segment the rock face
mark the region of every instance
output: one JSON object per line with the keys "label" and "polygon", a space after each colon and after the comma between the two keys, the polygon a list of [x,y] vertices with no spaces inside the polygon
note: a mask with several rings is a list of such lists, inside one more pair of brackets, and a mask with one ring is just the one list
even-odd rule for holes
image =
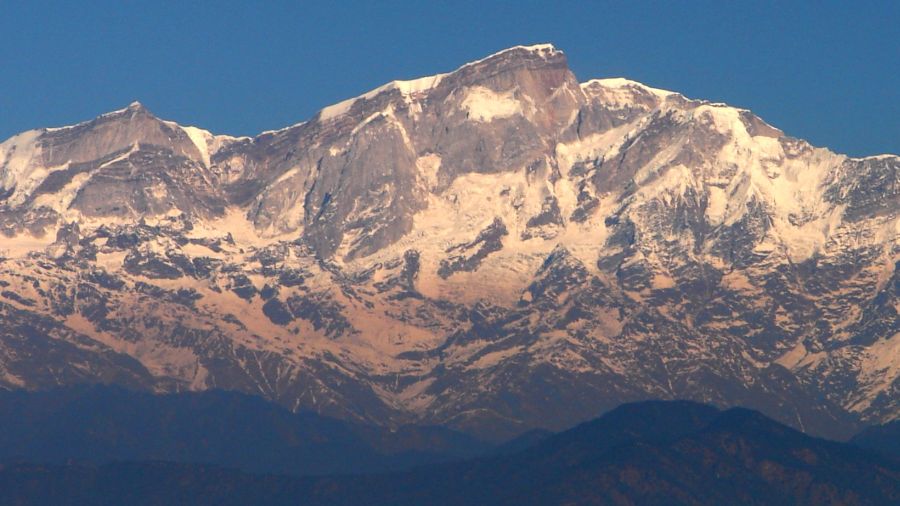
{"label": "rock face", "polygon": [[629,400],[684,398],[721,405],[747,405],[816,435],[847,436],[861,423],[882,423],[900,416],[900,274],[900,158],[886,155],[855,160],[789,137],[745,110],[693,99],[619,78],[577,82],[560,50],[545,45],[512,48],[442,75],[393,83],[325,109],[309,121],[251,138],[230,138],[160,120],[138,103],[78,126],[25,132],[0,144],[0,384],[7,388],[36,388],[80,382],[121,382],[158,391],[224,388],[259,394],[290,408],[385,424],[441,424],[497,439],[537,427],[561,429]]}

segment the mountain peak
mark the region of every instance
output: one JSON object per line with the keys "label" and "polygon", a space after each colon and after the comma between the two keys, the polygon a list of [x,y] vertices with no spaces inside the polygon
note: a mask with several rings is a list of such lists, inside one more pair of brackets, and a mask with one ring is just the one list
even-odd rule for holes
{"label": "mountain peak", "polygon": [[466,66],[475,64],[506,55],[519,53],[520,54],[530,54],[548,58],[557,55],[565,54],[551,43],[542,43],[533,45],[518,45],[507,48],[492,54],[486,57],[467,64]]}
{"label": "mountain peak", "polygon": [[130,103],[124,109],[120,109],[107,114],[102,116],[113,115],[117,113],[142,113],[147,114],[152,116],[152,114],[143,103],[137,100],[135,100]]}
{"label": "mountain peak", "polygon": [[540,68],[553,63],[560,64],[567,72],[567,66],[564,54],[551,44],[546,43],[527,46],[519,45],[505,49],[475,61],[465,64],[453,71],[409,80],[395,80],[374,89],[356,97],[348,99],[322,109],[319,114],[319,121],[325,121],[342,116],[347,112],[360,100],[371,100],[384,93],[393,91],[398,92],[404,97],[422,95],[436,88],[447,80],[465,83],[526,66],[530,68]]}
{"label": "mountain peak", "polygon": [[526,62],[530,67],[542,67],[549,64],[560,64],[567,68],[566,58],[564,53],[551,44],[546,43],[527,46],[523,45],[515,46],[502,50],[483,58],[463,65],[454,72],[458,74],[470,69],[496,68],[502,70],[509,68],[515,68]]}
{"label": "mountain peak", "polygon": [[125,119],[127,122],[136,117],[143,118],[157,119],[152,112],[148,110],[144,104],[136,100],[128,104],[126,107],[114,110],[101,114],[93,119],[71,125],[50,129],[50,131],[57,130],[64,130],[93,124],[99,121],[104,122],[111,120]]}

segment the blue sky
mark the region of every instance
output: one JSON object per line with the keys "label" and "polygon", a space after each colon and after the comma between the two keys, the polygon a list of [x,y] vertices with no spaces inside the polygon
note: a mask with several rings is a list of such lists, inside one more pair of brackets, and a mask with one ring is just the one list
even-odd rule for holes
{"label": "blue sky", "polygon": [[565,52],[578,79],[622,76],[686,94],[748,108],[788,133],[854,156],[900,151],[900,2],[545,2],[321,2],[107,2],[103,1],[53,2],[9,0],[0,5],[0,139],[29,128],[71,124],[140,100],[158,116],[228,134],[253,134],[303,121],[326,105],[354,96],[388,81],[439,73],[513,45],[550,42]]}

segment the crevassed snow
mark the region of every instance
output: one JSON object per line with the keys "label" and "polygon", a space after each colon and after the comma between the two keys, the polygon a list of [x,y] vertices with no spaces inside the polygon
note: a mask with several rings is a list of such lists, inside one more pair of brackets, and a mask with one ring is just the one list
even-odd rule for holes
{"label": "crevassed snow", "polygon": [[476,86],[468,89],[460,105],[469,113],[470,119],[482,122],[490,122],[495,119],[509,117],[522,113],[522,103],[515,98],[514,90],[498,93],[483,86]]}

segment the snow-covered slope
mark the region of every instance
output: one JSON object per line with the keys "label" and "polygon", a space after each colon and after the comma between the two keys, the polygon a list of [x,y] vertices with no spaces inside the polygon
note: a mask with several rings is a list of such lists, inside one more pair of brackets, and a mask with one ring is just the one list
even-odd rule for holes
{"label": "snow-covered slope", "polygon": [[261,394],[291,407],[388,424],[415,422],[444,424],[501,438],[535,426],[562,428],[629,399],[679,398],[756,407],[781,420],[819,434],[845,435],[860,421],[885,421],[899,416],[900,332],[897,265],[900,260],[900,158],[889,155],[856,160],[787,136],[750,112],[617,78],[580,82],[569,72],[563,52],[548,45],[514,47],[441,75],[391,83],[323,110],[308,121],[250,138],[231,138],[157,119],[139,103],[73,127],[25,132],[0,145],[0,383],[14,389],[78,382],[121,382],[159,390],[228,388]]}

